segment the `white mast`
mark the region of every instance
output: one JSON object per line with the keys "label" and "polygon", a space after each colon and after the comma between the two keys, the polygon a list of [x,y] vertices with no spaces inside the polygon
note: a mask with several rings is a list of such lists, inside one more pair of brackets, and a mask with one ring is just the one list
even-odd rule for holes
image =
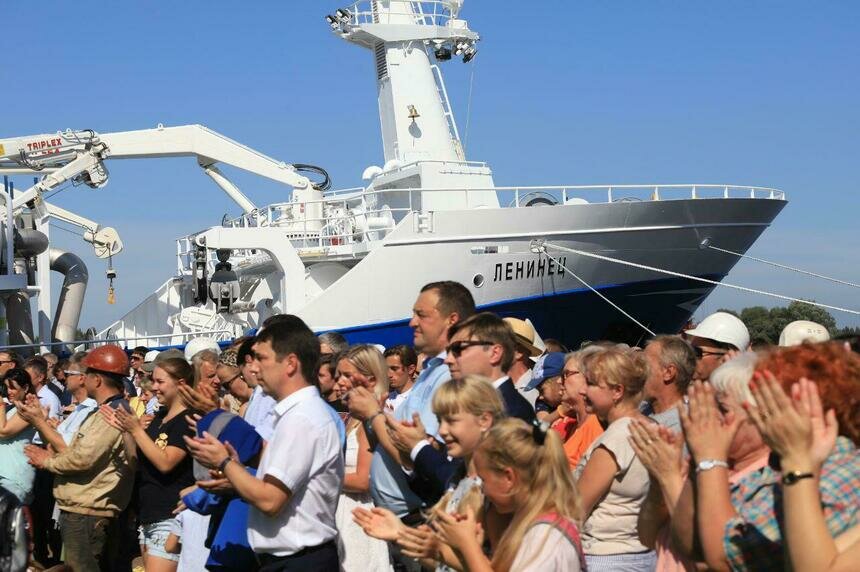
{"label": "white mast", "polygon": [[468,29],[467,22],[455,18],[463,1],[414,2],[397,0],[378,0],[358,3],[348,9],[340,9],[327,18],[334,31],[347,41],[371,50],[375,58],[379,109],[385,162],[395,160],[402,164],[420,161],[464,161],[464,157],[453,116],[449,107],[441,75],[431,62],[430,51],[442,62],[457,53],[469,61],[476,51],[474,47],[480,36]]}

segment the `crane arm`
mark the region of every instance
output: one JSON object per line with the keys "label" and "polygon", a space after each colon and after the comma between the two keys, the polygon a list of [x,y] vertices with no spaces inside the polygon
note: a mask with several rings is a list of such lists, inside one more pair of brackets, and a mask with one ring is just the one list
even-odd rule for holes
{"label": "crane arm", "polygon": [[[276,160],[200,125],[183,126],[101,134],[90,131],[68,131],[50,135],[39,135],[13,139],[0,140],[0,170],[13,164],[37,171],[48,167],[55,169],[34,185],[15,198],[13,205],[16,210],[41,194],[69,180],[80,179],[91,186],[98,187],[107,183],[107,171],[103,164],[104,159],[133,159],[194,156],[204,171],[219,163],[227,164],[287,185],[299,190],[312,189],[312,183],[291,165]],[[226,190],[222,175],[216,171],[215,181]],[[246,210],[254,205],[246,199],[238,203]]]}

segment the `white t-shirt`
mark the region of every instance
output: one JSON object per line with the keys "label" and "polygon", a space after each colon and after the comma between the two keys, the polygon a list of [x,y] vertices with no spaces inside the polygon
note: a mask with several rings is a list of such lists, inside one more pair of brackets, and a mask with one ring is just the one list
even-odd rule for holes
{"label": "white t-shirt", "polygon": [[385,402],[384,409],[389,412],[393,414],[397,407],[406,400],[412,388],[404,392],[400,393],[395,393],[394,397],[388,397]]}
{"label": "white t-shirt", "polygon": [[647,471],[635,454],[628,440],[630,434],[629,427],[632,417],[625,417],[612,422],[604,433],[595,440],[580,460],[576,470],[576,478],[579,479],[585,466],[595,450],[602,446],[612,454],[619,468],[606,495],[594,508],[582,527],[582,541],[585,554],[592,555],[623,554],[645,552],[650,549],[639,542],[637,530],[638,515],[648,492],[650,480]]}
{"label": "white t-shirt", "polygon": [[540,572],[553,571],[576,572],[581,572],[580,558],[575,546],[565,535],[554,526],[547,524],[537,524],[528,529],[525,535],[511,567],[511,572]]}
{"label": "white t-shirt", "polygon": [[283,556],[291,555],[305,548],[321,545],[337,537],[335,514],[344,475],[344,464],[336,413],[321,398],[316,387],[306,387],[278,402],[273,411],[277,419],[272,437],[262,456],[256,476],[261,479],[268,475],[278,480],[289,489],[291,496],[280,512],[275,517],[269,517],[254,507],[250,507],[248,523],[248,540],[254,552]]}
{"label": "white t-shirt", "polygon": [[58,418],[61,407],[60,399],[44,384],[37,392],[37,397],[42,407],[49,407],[48,416],[50,418]]}
{"label": "white t-shirt", "polygon": [[210,551],[205,545],[209,527],[210,516],[196,513],[186,508],[178,514],[175,519],[180,526],[179,537],[182,545],[177,572],[198,572],[204,570]]}

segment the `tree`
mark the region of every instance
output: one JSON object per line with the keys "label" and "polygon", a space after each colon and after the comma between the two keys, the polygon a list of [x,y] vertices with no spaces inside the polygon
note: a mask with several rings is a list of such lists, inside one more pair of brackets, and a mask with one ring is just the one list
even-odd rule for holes
{"label": "tree", "polygon": [[785,326],[794,321],[801,320],[807,320],[823,325],[833,337],[837,332],[836,322],[832,315],[825,309],[802,302],[792,302],[786,307],[776,307],[769,309],[762,306],[757,306],[745,308],[740,312],[739,317],[745,324],[749,331],[752,344],[777,344],[781,333]]}

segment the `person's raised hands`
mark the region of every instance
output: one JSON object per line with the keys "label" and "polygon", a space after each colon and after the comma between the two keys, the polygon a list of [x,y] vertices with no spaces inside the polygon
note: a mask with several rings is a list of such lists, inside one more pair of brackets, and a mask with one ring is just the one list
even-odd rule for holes
{"label": "person's raised hands", "polygon": [[833,409],[824,414],[816,385],[805,377],[792,386],[790,399],[772,373],[767,371],[757,374],[750,388],[757,405],[746,404],[746,409],[768,446],[780,456],[783,470],[817,471],[834,447],[839,430]]}
{"label": "person's raised hands", "polygon": [[396,420],[393,416],[386,414],[386,419],[388,435],[392,442],[398,450],[404,453],[409,453],[420,442],[427,439],[427,434],[419,415],[417,412],[412,415],[412,422],[400,421]]}
{"label": "person's raised hands", "polygon": [[664,426],[635,419],[630,424],[630,433],[629,440],[639,460],[652,476],[661,482],[683,475],[684,469],[683,447],[684,441],[682,436]]}
{"label": "person's raised hands", "polygon": [[20,417],[29,423],[34,424],[40,420],[44,420],[48,418],[47,408],[43,408],[38,400],[37,396],[33,394],[26,394],[24,401],[15,401],[12,403],[16,406],[17,413]]}
{"label": "person's raised hands", "polygon": [[343,400],[352,415],[362,421],[365,421],[381,410],[380,405],[378,400],[371,390],[362,386],[355,386],[344,395]]}
{"label": "person's raised hands", "polygon": [[188,407],[194,410],[206,413],[213,411],[219,408],[219,400],[216,390],[209,383],[201,383],[195,389],[184,382],[179,382],[178,389],[181,398]]}
{"label": "person's raised hands", "polygon": [[687,445],[693,458],[698,462],[704,460],[710,460],[727,461],[729,449],[739,426],[739,419],[731,411],[723,415],[718,408],[713,387],[710,383],[696,381],[688,390],[689,401],[688,407],[680,409],[680,416]]}
{"label": "person's raised hands", "polygon": [[466,547],[476,544],[480,545],[482,534],[481,529],[476,520],[474,509],[468,508],[465,515],[456,514],[450,515],[441,510],[437,510],[432,525],[439,541],[462,553]]}
{"label": "person's raised hands", "polygon": [[397,543],[402,549],[403,554],[410,558],[421,559],[437,559],[438,551],[438,540],[434,532],[431,527],[425,524],[415,528],[409,527],[403,527],[400,531],[397,537]]}
{"label": "person's raised hands", "polygon": [[359,525],[367,535],[381,540],[390,541],[396,541],[401,530],[407,528],[401,521],[392,511],[379,507],[374,507],[370,509],[366,509],[361,507],[356,507],[352,512],[354,522]]}

